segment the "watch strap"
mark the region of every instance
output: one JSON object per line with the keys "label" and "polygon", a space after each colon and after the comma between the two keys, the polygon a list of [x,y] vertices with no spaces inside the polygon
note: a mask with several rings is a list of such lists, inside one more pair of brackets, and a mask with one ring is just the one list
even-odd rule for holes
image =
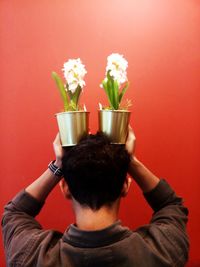
{"label": "watch strap", "polygon": [[53,163],[55,163],[55,159],[54,161],[51,161],[48,166],[48,167],[53,173],[55,175],[59,177],[62,177],[63,175],[62,169],[58,167]]}

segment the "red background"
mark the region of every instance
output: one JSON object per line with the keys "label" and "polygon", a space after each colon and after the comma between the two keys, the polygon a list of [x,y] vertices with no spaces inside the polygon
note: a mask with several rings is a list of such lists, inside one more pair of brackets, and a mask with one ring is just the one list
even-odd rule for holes
{"label": "red background", "polygon": [[[20,190],[40,175],[53,156],[52,142],[57,132],[57,127],[54,114],[62,109],[62,103],[51,75],[52,69],[61,73],[62,64],[68,59],[80,57],[87,68],[86,85],[81,100],[91,113],[90,118],[90,127],[92,132],[96,132],[98,103],[107,103],[104,93],[99,85],[104,76],[107,56],[113,52],[122,53],[129,62],[128,75],[131,84],[125,96],[133,101],[131,122],[137,137],[137,156],[160,177],[166,178],[179,194],[183,196],[190,211],[188,229],[191,241],[190,266],[200,266],[199,245],[200,238],[199,229],[200,222],[199,197],[199,163],[200,149],[199,142],[200,126],[199,122],[200,76],[200,0],[161,0],[122,0],[82,0],[56,1],[42,0],[38,1],[24,0],[1,0],[0,5],[0,33],[1,37],[0,60],[0,78],[1,153],[0,206],[3,213],[3,205]],[[57,187],[52,193],[38,219],[46,227],[62,230],[73,221],[73,215],[68,202],[64,201]],[[123,201],[120,214],[124,223],[133,228],[148,222],[151,212],[136,186],[132,185],[130,195]],[[0,256],[0,266],[5,266],[3,247],[1,241]]]}

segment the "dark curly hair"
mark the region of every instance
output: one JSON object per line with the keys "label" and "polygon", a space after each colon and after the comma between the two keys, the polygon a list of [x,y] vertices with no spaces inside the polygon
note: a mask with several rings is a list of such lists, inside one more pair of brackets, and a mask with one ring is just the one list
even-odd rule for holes
{"label": "dark curly hair", "polygon": [[65,151],[65,154],[62,161],[64,177],[68,185],[70,191],[74,199],[84,206],[86,206],[94,210],[98,210],[105,205],[109,205],[113,202],[120,196],[127,173],[130,160],[130,156],[126,150],[124,145],[111,144],[109,138],[102,133],[98,133],[94,135],[91,134],[86,136],[75,146]]}

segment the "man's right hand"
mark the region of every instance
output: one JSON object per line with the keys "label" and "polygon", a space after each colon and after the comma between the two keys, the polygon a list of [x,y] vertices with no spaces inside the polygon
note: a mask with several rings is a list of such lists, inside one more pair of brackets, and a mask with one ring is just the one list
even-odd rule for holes
{"label": "man's right hand", "polygon": [[135,149],[136,138],[133,130],[131,126],[129,124],[128,129],[128,134],[125,146],[126,148],[126,149],[130,155],[134,155]]}
{"label": "man's right hand", "polygon": [[131,160],[129,168],[129,174],[135,181],[139,186],[143,192],[148,192],[155,188],[159,182],[159,178],[157,177],[149,170],[134,156],[135,148],[135,142],[136,140],[135,135],[130,125],[129,126],[129,131],[127,139],[125,146],[126,146],[126,149],[131,156]]}

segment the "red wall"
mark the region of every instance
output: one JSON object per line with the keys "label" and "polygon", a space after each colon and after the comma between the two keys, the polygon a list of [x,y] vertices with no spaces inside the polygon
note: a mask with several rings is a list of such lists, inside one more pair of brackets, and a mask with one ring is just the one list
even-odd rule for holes
{"label": "red wall", "polygon": [[[51,70],[59,71],[66,59],[80,57],[87,67],[86,86],[81,100],[91,112],[90,123],[92,132],[96,131],[98,102],[106,103],[104,92],[98,87],[104,76],[106,57],[113,52],[123,53],[129,62],[128,74],[131,85],[126,95],[127,98],[132,99],[132,117],[131,121],[137,136],[137,156],[158,175],[167,179],[179,194],[183,196],[190,211],[190,218],[188,228],[191,240],[190,262],[200,261],[199,250],[200,241],[199,228],[200,223],[199,198],[200,181],[198,164],[200,156],[199,136],[200,132],[199,116],[200,82],[200,1],[194,0],[157,1],[153,0],[108,0],[86,0],[60,1],[2,0],[0,4],[0,33],[1,37],[0,60],[0,78],[1,154],[0,205],[3,212],[3,206],[10,198],[34,179],[38,177],[53,157],[52,142],[57,131],[57,127],[54,114],[62,109],[62,103],[51,76]],[[69,202],[65,203],[57,187],[49,198],[39,218],[40,222],[46,227],[64,230],[67,225],[74,221]],[[130,194],[122,203],[121,214],[124,224],[134,228],[141,224],[148,222],[151,212],[136,186],[133,183]],[[5,266],[2,244],[0,250],[0,266]]]}

